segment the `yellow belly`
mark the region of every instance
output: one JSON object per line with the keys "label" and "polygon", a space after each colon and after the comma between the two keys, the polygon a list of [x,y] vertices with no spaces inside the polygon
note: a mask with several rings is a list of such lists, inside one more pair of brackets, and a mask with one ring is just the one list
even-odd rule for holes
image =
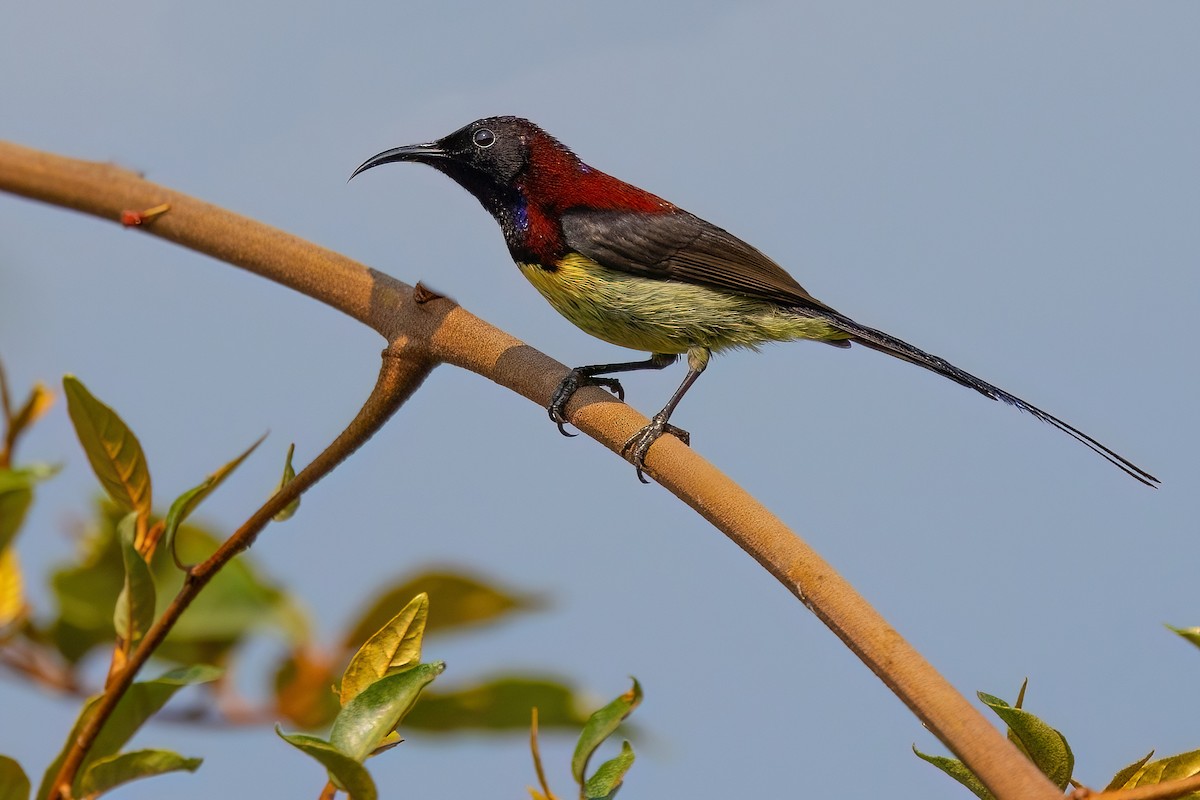
{"label": "yellow belly", "polygon": [[742,347],[753,348],[766,342],[805,339],[824,341],[848,340],[849,335],[824,321],[804,316],[770,302],[736,295],[699,285],[636,276],[604,267],[580,254],[570,254],[552,272],[533,264],[517,264],[523,274],[557,311],[587,333],[619,346],[655,353],[679,354],[697,346],[715,351]]}

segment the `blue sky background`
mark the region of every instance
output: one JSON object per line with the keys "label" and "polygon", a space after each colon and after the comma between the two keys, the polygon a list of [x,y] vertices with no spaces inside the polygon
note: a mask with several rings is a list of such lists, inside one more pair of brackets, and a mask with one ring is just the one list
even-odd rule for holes
{"label": "blue sky background", "polygon": [[[1193,3],[746,2],[709,12],[687,3],[210,3],[11,5],[0,28],[0,135],[25,145],[139,169],[151,179],[309,238],[410,282],[421,280],[559,360],[577,365],[631,357],[572,328],[544,303],[513,268],[493,222],[467,194],[427,167],[396,165],[345,183],[350,170],[382,148],[435,138],[477,117],[513,112],[536,120],[595,166],[654,191],[756,244],[832,307],[938,354],[1068,420],[1162,478],[1162,490],[1147,490],[1051,428],[921,370],[870,352],[794,344],[717,358],[676,415],[696,446],[812,542],[958,687],[1012,697],[1028,675],[1027,706],[1067,734],[1083,781],[1096,786],[1153,747],[1161,756],[1199,747],[1193,690],[1200,654],[1161,626],[1200,624],[1195,575],[1200,514],[1195,327],[1200,305],[1199,6]],[[624,690],[633,673],[647,690],[624,797],[841,796],[965,797],[962,790],[909,752],[941,749],[909,713],[791,596],[701,519],[591,440],[561,438],[539,408],[475,376],[445,366],[369,445],[306,497],[300,515],[260,538],[252,557],[306,600],[330,640],[376,588],[427,563],[456,564],[553,599],[553,608],[477,634],[431,642],[426,655],[448,661],[445,687],[506,667],[535,668],[572,677],[601,701]],[[302,462],[328,443],[373,385],[380,339],[329,309],[241,271],[117,226],[0,195],[0,354],[16,387],[73,371],[135,427],[150,459],[160,499],[189,487],[270,427],[269,443],[204,510],[210,524],[232,528],[273,486],[288,441]],[[137,742],[207,757],[198,775],[165,777],[125,791],[124,797],[317,796],[321,771],[264,728],[219,732],[152,726]],[[372,767],[387,797],[523,797],[534,776],[523,737],[413,737]],[[64,472],[43,490],[18,544],[27,573],[37,577],[72,551],[68,531],[97,489],[61,406],[24,443],[23,458],[65,462]],[[38,776],[68,730],[78,706],[0,677],[0,747]],[[630,402],[653,414],[683,376],[682,368],[626,379]],[[545,743],[553,784],[567,795],[570,739]],[[34,606],[48,611],[46,591],[31,577]]]}

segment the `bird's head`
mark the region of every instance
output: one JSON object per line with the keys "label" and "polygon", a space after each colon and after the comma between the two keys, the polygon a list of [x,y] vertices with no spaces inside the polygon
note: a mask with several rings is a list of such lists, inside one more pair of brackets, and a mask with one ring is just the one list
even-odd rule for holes
{"label": "bird's head", "polygon": [[500,225],[514,257],[549,259],[564,248],[558,216],[566,210],[582,208],[663,213],[676,210],[669,202],[584,164],[570,149],[530,121],[518,117],[502,116],[480,119],[434,142],[393,148],[374,155],[356,169],[350,178],[382,164],[406,161],[424,163],[448,175],[477,198]]}
{"label": "bird's head", "polygon": [[367,160],[354,171],[351,178],[369,169],[388,163],[408,161],[426,164],[446,174],[473,194],[491,210],[497,204],[509,205],[520,193],[523,177],[527,174],[537,152],[553,150],[566,167],[580,163],[568,149],[533,123],[519,117],[503,116],[480,119],[434,142],[398,147],[383,151]]}

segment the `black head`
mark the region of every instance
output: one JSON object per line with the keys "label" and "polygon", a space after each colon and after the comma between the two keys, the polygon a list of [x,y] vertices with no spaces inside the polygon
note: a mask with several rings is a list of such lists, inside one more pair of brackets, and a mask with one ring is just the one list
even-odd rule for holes
{"label": "black head", "polygon": [[554,141],[533,123],[518,117],[504,116],[480,119],[434,142],[393,148],[377,154],[358,167],[350,177],[383,164],[404,161],[424,163],[446,174],[476,196],[486,206],[494,210],[496,204],[509,205],[516,190],[515,183],[529,165],[532,150],[542,138]]}

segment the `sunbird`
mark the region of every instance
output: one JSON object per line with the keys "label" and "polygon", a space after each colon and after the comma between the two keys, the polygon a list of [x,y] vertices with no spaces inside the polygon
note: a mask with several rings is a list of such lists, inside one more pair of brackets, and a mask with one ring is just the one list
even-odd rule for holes
{"label": "sunbird", "polygon": [[422,163],[441,171],[471,193],[498,222],[516,267],[558,312],[587,333],[612,344],[651,353],[647,360],[575,367],[558,386],[546,410],[565,436],[566,406],[579,387],[597,384],[624,399],[624,390],[611,373],[666,368],[686,354],[688,372],[677,390],[649,423],[626,442],[622,449],[644,484],[645,457],[655,441],[667,432],[690,444],[690,434],[669,422],[678,403],[707,367],[713,352],[805,339],[845,348],[857,343],[930,370],[995,400],[1003,401],[1067,433],[1143,484],[1155,486],[1155,477],[1083,432],[1032,404],[898,338],[853,320],[810,295],[790,274],[750,244],[663,199],[585,164],[566,146],[528,120],[510,115],[480,119],[434,142],[391,148],[367,159],[350,176],[387,163],[408,161]]}

